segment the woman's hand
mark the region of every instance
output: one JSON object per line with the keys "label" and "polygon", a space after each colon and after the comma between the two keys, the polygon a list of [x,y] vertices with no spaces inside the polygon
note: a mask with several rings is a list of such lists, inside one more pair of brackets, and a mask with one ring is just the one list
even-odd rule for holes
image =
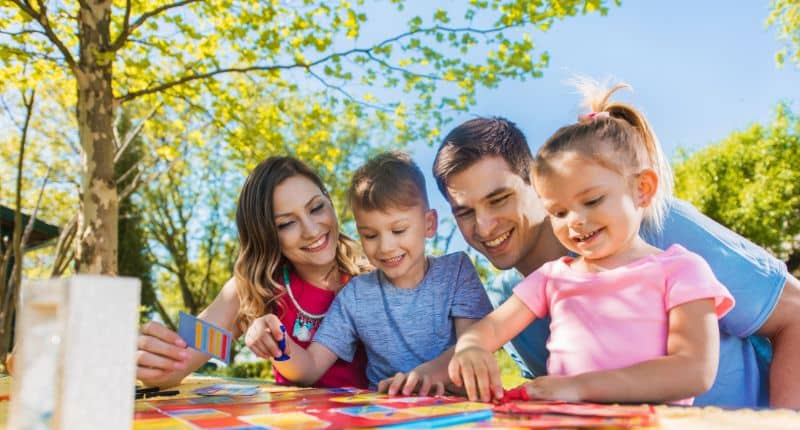
{"label": "woman's hand", "polygon": [[503,398],[503,390],[499,368],[493,354],[477,346],[471,346],[457,352],[449,363],[448,372],[451,380],[458,387],[464,387],[467,393],[467,397],[472,401],[478,400],[488,402],[495,398]]}
{"label": "woman's hand", "polygon": [[285,352],[286,355],[291,355],[290,346],[291,342],[287,341],[283,353],[278,345],[278,341],[282,340],[286,335],[285,331],[281,331],[282,324],[276,315],[272,314],[268,314],[254,320],[248,328],[245,334],[245,343],[250,350],[257,356],[264,359],[270,359],[281,356]]}
{"label": "woman's hand", "polygon": [[187,348],[187,344],[173,331],[154,321],[150,321],[144,325],[138,338],[138,346],[136,355],[137,369],[136,377],[147,385],[172,385],[164,383],[173,379],[176,373],[180,373],[181,377],[188,372],[187,368],[189,359],[191,355]]}

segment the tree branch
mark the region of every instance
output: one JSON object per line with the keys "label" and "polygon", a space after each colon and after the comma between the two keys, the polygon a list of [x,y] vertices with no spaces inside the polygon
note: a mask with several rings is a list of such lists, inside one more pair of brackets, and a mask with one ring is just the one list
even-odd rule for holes
{"label": "tree branch", "polygon": [[124,140],[116,152],[114,158],[114,163],[116,163],[133,140],[139,135],[145,124],[147,120],[151,119],[155,114],[159,108],[164,104],[162,103],[157,103],[139,123],[125,135]]}
{"label": "tree branch", "polygon": [[126,13],[122,31],[111,45],[111,50],[115,51],[121,48],[127,39],[136,29],[142,25],[149,19],[171,9],[180,7],[201,0],[186,0],[180,1],[170,4],[164,5],[150,11],[144,13],[131,24],[129,26],[130,8],[129,0],[126,0]]}
{"label": "tree branch", "polygon": [[40,25],[46,37],[54,44],[64,57],[64,59],[71,69],[75,69],[77,65],[74,59],[69,51],[63,43],[53,31],[49,23],[44,6],[42,6],[42,11],[38,12],[26,2],[23,2],[19,0],[11,0],[11,2],[15,4],[25,13]]}
{"label": "tree branch", "polygon": [[77,233],[78,215],[77,212],[62,229],[56,244],[56,255],[53,263],[53,267],[51,273],[51,277],[56,277],[61,276],[74,257],[73,246],[73,242]]}
{"label": "tree branch", "polygon": [[392,112],[392,109],[383,106],[377,105],[372,104],[355,99],[353,96],[340,87],[329,83],[321,77],[314,72],[309,69],[308,72],[311,76],[318,80],[323,85],[327,88],[331,89],[340,93],[353,102],[361,105],[367,107],[374,109],[379,110],[386,112]]}

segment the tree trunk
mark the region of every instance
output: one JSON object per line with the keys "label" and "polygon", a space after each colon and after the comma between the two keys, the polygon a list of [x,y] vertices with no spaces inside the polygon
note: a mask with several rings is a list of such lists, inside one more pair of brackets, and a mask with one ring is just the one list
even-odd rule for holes
{"label": "tree trunk", "polygon": [[83,273],[117,274],[118,214],[118,195],[115,182],[114,165],[115,146],[113,136],[112,52],[110,52],[110,34],[109,30],[111,6],[111,1],[88,0],[80,3],[79,22],[80,57],[75,73],[78,86],[77,115],[82,153],[82,203],[77,254],[77,270]]}

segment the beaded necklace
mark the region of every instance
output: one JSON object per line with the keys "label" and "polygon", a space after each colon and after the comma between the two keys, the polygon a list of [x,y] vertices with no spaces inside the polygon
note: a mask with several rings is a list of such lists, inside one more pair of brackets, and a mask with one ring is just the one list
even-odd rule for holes
{"label": "beaded necklace", "polygon": [[[309,312],[302,308],[292,292],[288,266],[283,266],[283,279],[285,288],[292,303],[298,312],[295,321],[292,332],[299,341],[310,341],[312,332],[318,325],[321,319],[325,316],[326,312],[316,314]],[[344,285],[350,278],[347,274],[342,274],[342,284]]]}

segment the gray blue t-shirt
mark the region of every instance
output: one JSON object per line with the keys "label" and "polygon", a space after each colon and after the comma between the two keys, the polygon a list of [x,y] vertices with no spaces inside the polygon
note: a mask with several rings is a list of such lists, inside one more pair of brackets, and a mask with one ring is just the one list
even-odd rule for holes
{"label": "gray blue t-shirt", "polygon": [[454,318],[480,319],[491,311],[492,307],[475,269],[466,254],[461,252],[439,257],[429,257],[429,268],[420,284],[414,289],[403,289],[393,286],[382,272],[378,271],[355,277],[338,293],[314,337],[313,341],[324,345],[345,361],[352,361],[359,340],[364,344],[367,356],[367,376],[371,387],[375,388],[378,382],[399,372],[408,372],[419,365],[436,358],[456,342]]}
{"label": "gray blue t-shirt", "polygon": [[[754,334],[765,322],[775,307],[787,278],[787,271],[784,264],[761,248],[703,215],[688,203],[674,198],[670,203],[664,227],[659,234],[643,228],[642,235],[645,240],[658,248],[665,249],[676,243],[704,257],[721,283],[727,287],[736,300],[736,306],[720,322],[720,361],[716,380],[709,391],[695,398],[694,405],[714,405],[732,407],[768,406],[768,388],[769,368],[772,358],[771,346],[768,340]],[[549,318],[536,321],[519,334],[506,349],[522,368],[523,376],[546,375],[547,352],[545,343],[549,333]],[[513,289],[523,278],[517,270],[509,270],[499,275],[486,291],[495,307],[511,296]]]}

